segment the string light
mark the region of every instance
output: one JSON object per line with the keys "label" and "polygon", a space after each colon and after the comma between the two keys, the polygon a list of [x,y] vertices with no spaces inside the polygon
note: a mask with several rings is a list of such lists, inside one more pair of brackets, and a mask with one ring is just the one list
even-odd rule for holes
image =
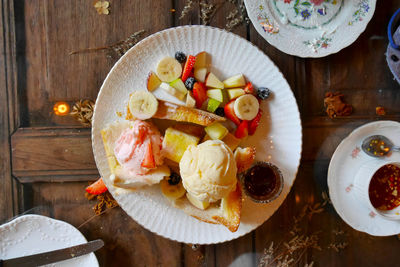
{"label": "string light", "polygon": [[70,108],[69,104],[65,102],[56,102],[53,108],[54,112],[57,116],[64,116],[68,114],[69,114]]}

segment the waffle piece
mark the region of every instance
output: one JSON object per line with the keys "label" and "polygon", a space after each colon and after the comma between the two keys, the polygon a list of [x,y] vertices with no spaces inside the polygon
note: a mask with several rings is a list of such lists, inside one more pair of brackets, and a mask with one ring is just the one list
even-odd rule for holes
{"label": "waffle piece", "polygon": [[254,161],[256,154],[256,150],[254,147],[250,147],[242,148],[238,147],[235,151],[234,153],[234,157],[237,164],[238,172],[239,173],[243,172],[250,168]]}

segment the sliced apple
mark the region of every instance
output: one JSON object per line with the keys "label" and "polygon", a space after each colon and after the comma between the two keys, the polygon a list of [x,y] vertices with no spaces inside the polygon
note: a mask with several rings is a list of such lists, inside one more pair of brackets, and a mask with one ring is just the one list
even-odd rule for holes
{"label": "sliced apple", "polygon": [[196,198],[189,193],[186,193],[186,196],[190,203],[197,208],[204,210],[209,207],[210,203],[206,201],[201,201]]}
{"label": "sliced apple", "polygon": [[193,97],[193,96],[192,92],[188,92],[186,100],[186,106],[190,108],[194,108],[196,104],[196,100]]}
{"label": "sliced apple", "polygon": [[213,113],[215,112],[217,108],[221,105],[221,102],[212,98],[211,97],[208,101],[207,106],[207,111]]}
{"label": "sliced apple", "polygon": [[233,76],[223,81],[223,84],[225,88],[229,88],[244,87],[246,84],[245,78],[244,78],[243,74],[239,74],[234,76]]}
{"label": "sliced apple", "polygon": [[211,90],[207,90],[207,95],[208,97],[216,100],[220,102],[223,102],[224,99],[223,94],[221,89],[209,89]]}
{"label": "sliced apple", "polygon": [[149,92],[153,91],[158,88],[161,84],[161,81],[155,73],[151,71],[148,75],[147,80],[147,88]]}
{"label": "sliced apple", "polygon": [[224,88],[224,84],[211,72],[210,72],[207,77],[205,81],[207,87],[222,89]]}
{"label": "sliced apple", "polygon": [[203,67],[205,68],[195,68],[194,71],[194,77],[196,80],[204,83],[207,73],[207,68]]}
{"label": "sliced apple", "polygon": [[207,52],[203,51],[199,53],[196,56],[196,61],[194,66],[195,70],[197,68],[206,68],[207,66]]}
{"label": "sliced apple", "polygon": [[245,91],[243,89],[239,88],[235,88],[233,89],[228,89],[227,92],[230,100],[237,98],[245,94]]}
{"label": "sliced apple", "polygon": [[211,139],[216,140],[220,140],[224,138],[229,132],[228,129],[221,124],[219,123],[213,123],[212,125],[205,127],[205,130],[208,136],[210,136]]}
{"label": "sliced apple", "polygon": [[179,91],[183,94],[186,95],[188,92],[188,90],[187,90],[185,85],[181,79],[179,78],[175,80],[170,83],[170,87],[171,86]]}
{"label": "sliced apple", "polygon": [[161,83],[160,88],[161,88],[171,95],[181,100],[183,100],[185,96],[185,94],[184,94],[180,91],[171,86],[167,83],[163,83],[165,82]]}

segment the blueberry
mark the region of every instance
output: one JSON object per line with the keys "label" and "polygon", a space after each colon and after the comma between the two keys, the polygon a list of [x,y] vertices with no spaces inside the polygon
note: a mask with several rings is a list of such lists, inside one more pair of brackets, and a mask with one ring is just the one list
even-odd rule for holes
{"label": "blueberry", "polygon": [[179,183],[181,179],[180,175],[174,172],[172,172],[168,180],[167,180],[170,185],[175,185],[179,184]]}
{"label": "blueberry", "polygon": [[194,83],[197,81],[192,77],[190,77],[185,81],[185,85],[187,89],[191,91],[192,90],[193,90]]}
{"label": "blueberry", "polygon": [[264,100],[268,98],[269,98],[270,94],[271,94],[271,90],[267,88],[263,87],[259,87],[257,91],[257,94],[260,99]]}
{"label": "blueberry", "polygon": [[219,107],[218,107],[215,112],[216,115],[223,117],[225,116],[224,109],[225,108]]}
{"label": "blueberry", "polygon": [[175,57],[178,62],[183,63],[184,63],[186,59],[186,56],[183,52],[179,51],[178,51],[175,53]]}

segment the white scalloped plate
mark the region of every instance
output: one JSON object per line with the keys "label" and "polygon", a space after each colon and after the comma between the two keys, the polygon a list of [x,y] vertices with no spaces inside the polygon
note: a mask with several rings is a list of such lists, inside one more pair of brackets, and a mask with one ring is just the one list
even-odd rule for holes
{"label": "white scalloped plate", "polygon": [[[170,239],[185,243],[208,244],[222,242],[234,239],[252,231],[269,218],[281,204],[290,190],[295,179],[300,159],[302,142],[302,129],[297,104],[289,85],[272,61],[256,47],[238,36],[216,28],[201,26],[186,26],[165,30],[147,37],[132,48],[120,59],[112,69],[105,80],[97,98],[93,119],[92,134],[92,145],[97,166],[108,188],[123,209],[135,220],[144,227],[153,232]],[[261,102],[266,115],[262,116],[262,121],[255,135],[249,138],[244,145],[253,145],[257,147],[257,159],[271,161],[280,167],[284,176],[285,184],[281,197],[269,204],[256,204],[245,198],[243,206],[241,223],[237,232],[232,233],[223,226],[205,223],[197,220],[172,207],[162,195],[158,185],[134,192],[114,188],[108,178],[110,174],[100,132],[107,124],[121,119],[115,112],[125,110],[130,93],[134,90],[146,90],[146,78],[150,70],[155,70],[158,61],[166,56],[173,56],[177,50],[183,51],[188,54],[196,54],[201,51],[207,51],[212,56],[212,71],[218,76],[223,78],[240,73],[244,73],[248,79],[257,86],[266,86],[274,92],[270,100]],[[176,99],[161,90],[156,90],[155,94],[158,98],[179,103]]]}
{"label": "white scalloped plate", "polygon": [[[85,243],[87,242],[84,236],[74,226],[62,221],[38,215],[23,215],[7,223],[0,226],[0,259],[7,259],[30,255],[64,248]],[[98,267],[99,265],[96,257],[94,253],[90,253],[76,258],[50,264],[44,266],[60,266],[71,267],[75,266],[88,267]]]}
{"label": "white scalloped plate", "polygon": [[381,159],[372,158],[360,150],[362,141],[367,137],[373,135],[383,135],[387,137],[396,144],[400,144],[400,123],[393,121],[379,121],[366,124],[356,129],[340,143],[333,155],[329,165],[328,174],[328,180],[329,194],[334,207],[337,212],[345,222],[355,229],[375,236],[386,236],[400,234],[400,221],[388,220],[380,216],[360,202],[355,195],[354,184],[354,178],[361,165],[374,161],[400,161],[400,153],[394,153],[389,157]]}
{"label": "white scalloped plate", "polygon": [[323,57],[337,52],[353,43],[365,29],[374,14],[376,4],[376,0],[244,0],[249,17],[258,33],[271,44],[283,52],[292,55],[303,57]]}

